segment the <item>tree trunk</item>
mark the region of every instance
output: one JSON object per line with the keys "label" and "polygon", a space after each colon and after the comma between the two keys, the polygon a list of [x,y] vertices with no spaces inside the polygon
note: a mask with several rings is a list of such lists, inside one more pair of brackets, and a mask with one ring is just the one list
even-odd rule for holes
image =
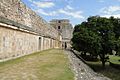
{"label": "tree trunk", "polygon": [[102,60],[102,65],[104,69],[105,67],[105,60]]}
{"label": "tree trunk", "polygon": [[106,63],[105,58],[105,53],[103,53],[102,56],[102,65],[104,69],[105,67],[105,61]]}
{"label": "tree trunk", "polygon": [[105,68],[105,61],[106,63],[105,58],[105,54],[104,53],[100,55],[99,54],[102,64],[103,68]]}

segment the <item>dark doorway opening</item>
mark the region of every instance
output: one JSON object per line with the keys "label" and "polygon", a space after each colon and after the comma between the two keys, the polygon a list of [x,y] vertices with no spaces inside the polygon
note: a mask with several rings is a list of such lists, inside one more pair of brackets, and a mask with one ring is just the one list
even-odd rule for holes
{"label": "dark doorway opening", "polygon": [[67,43],[65,41],[65,50],[67,47]]}
{"label": "dark doorway opening", "polygon": [[58,29],[60,29],[60,26],[58,26]]}
{"label": "dark doorway opening", "polygon": [[39,37],[39,44],[38,47],[39,45],[39,50],[41,50],[41,37]]}

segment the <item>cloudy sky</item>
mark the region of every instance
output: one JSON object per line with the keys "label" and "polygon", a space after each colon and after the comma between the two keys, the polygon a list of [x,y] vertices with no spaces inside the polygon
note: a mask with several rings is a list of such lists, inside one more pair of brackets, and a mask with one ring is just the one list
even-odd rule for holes
{"label": "cloudy sky", "polygon": [[39,15],[45,19],[46,21],[50,21],[52,19],[69,19],[73,25],[73,26],[80,23],[84,21],[90,16],[98,15],[102,16],[107,17],[111,16],[118,17],[120,18],[120,0],[22,0],[25,4],[33,10]]}

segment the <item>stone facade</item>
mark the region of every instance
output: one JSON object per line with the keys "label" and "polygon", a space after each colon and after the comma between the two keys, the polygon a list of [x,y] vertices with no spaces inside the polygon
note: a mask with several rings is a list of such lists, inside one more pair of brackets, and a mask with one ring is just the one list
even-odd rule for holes
{"label": "stone facade", "polygon": [[69,20],[67,19],[60,19],[62,20],[56,19],[54,19],[50,21],[50,25],[52,26],[59,31],[59,32],[62,36],[62,47],[64,48],[66,44],[68,49],[69,47],[70,49],[71,45],[70,42],[72,37],[73,29],[72,25],[71,25]]}
{"label": "stone facade", "polygon": [[26,5],[21,2],[21,0],[0,0],[0,16],[1,16],[16,22],[27,26],[37,31],[43,36],[49,36],[54,38],[58,38],[58,34],[57,30],[56,30],[51,26],[43,19],[33,11],[26,6]]}
{"label": "stone facade", "polygon": [[51,38],[49,38],[37,35],[35,33],[31,33],[27,31],[23,31],[22,29],[14,28],[14,26],[7,25],[2,23],[0,23],[0,61],[7,60],[15,58],[29,54],[35,52],[48,49],[53,48],[58,48],[59,46],[58,41]]}
{"label": "stone facade", "polygon": [[21,31],[14,30],[12,29],[6,28],[0,25],[0,59],[6,59],[17,56],[26,54],[31,53],[35,51],[38,51],[38,37],[40,37],[32,34],[25,33]]}
{"label": "stone facade", "polygon": [[61,45],[61,36],[58,31],[54,28],[48,23],[34,12],[30,9],[24,4],[19,0],[0,0],[0,62],[15,58],[29,54],[33,53],[34,52],[48,49],[53,48],[59,48]]}

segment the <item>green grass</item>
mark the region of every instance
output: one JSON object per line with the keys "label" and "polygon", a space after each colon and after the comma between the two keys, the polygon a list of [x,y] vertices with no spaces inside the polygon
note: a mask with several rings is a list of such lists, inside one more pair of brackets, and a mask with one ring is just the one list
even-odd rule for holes
{"label": "green grass", "polygon": [[74,75],[70,68],[69,67],[69,61],[67,57],[67,55],[65,55],[63,50],[55,49],[51,49],[53,50],[48,50],[44,51],[31,54],[23,57],[8,61],[0,63],[0,79],[9,80],[74,80]]}
{"label": "green grass", "polygon": [[106,66],[104,70],[100,61],[96,62],[94,62],[86,61],[89,66],[96,72],[104,75],[112,79],[113,80],[120,80],[120,70],[112,67],[110,65],[109,67],[109,62],[106,63]]}
{"label": "green grass", "polygon": [[119,64],[120,66],[120,63],[119,59],[120,61],[120,56],[116,56],[110,55],[109,58],[110,58],[110,62],[114,63],[115,64]]}

